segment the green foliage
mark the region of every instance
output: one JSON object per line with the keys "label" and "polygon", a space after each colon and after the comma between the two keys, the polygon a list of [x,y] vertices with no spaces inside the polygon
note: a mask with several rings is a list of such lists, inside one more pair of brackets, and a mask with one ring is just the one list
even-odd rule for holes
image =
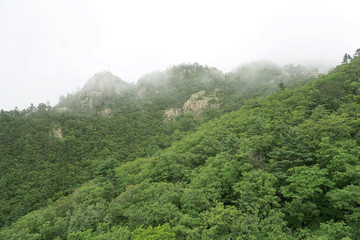
{"label": "green foliage", "polygon": [[106,224],[99,224],[97,231],[92,231],[92,229],[88,229],[84,231],[80,231],[74,232],[68,234],[66,239],[71,240],[124,240],[129,240],[131,235],[131,232],[125,227],[118,226],[110,228],[108,224],[104,223]]}
{"label": "green foliage", "polygon": [[313,152],[305,141],[305,137],[296,129],[292,128],[285,128],[279,128],[279,142],[281,147],[275,148],[269,154],[270,158],[270,168],[271,170],[279,180],[285,180],[288,174],[287,170],[292,167],[299,166],[308,165],[314,162],[313,157]]}
{"label": "green foliage", "polygon": [[360,218],[360,187],[355,185],[348,185],[342,189],[335,189],[329,192],[328,195],[332,203],[335,208],[342,209],[344,213],[346,219],[348,219],[352,221],[358,222]]}
{"label": "green foliage", "polygon": [[126,223],[130,229],[134,229],[138,226],[143,224],[146,226],[154,226],[168,222],[172,219],[179,216],[180,196],[181,185],[162,182],[160,183],[148,183],[146,181],[138,185],[128,186],[125,192],[119,195],[112,203],[110,207],[110,212],[112,219],[115,223]]}
{"label": "green foliage", "polygon": [[233,186],[236,198],[236,205],[241,209],[245,211],[253,213],[255,212],[260,214],[263,216],[267,215],[271,209],[276,208],[280,206],[279,199],[276,195],[276,190],[275,185],[277,180],[274,175],[271,174],[259,169],[253,170],[243,173],[242,181],[239,181]]}
{"label": "green foliage", "polygon": [[[137,85],[128,86],[118,94],[99,93],[99,98],[93,99],[93,105],[82,109],[81,102],[92,96],[88,90],[63,98],[60,106],[70,109],[62,113],[46,105],[33,106],[24,112],[14,111],[0,113],[0,225],[0,239],[252,239],[360,239],[360,191],[360,119],[360,58],[356,56],[347,63],[339,66],[328,74],[295,89],[311,76],[300,67],[288,66],[285,70],[268,63],[256,63],[243,66],[226,75],[215,69],[194,64],[175,66],[162,73],[153,73],[141,79]],[[180,108],[189,97],[200,90],[216,93],[221,107],[196,119],[190,115],[180,115],[172,121],[164,121],[164,109]],[[279,82],[287,87],[264,98],[254,96],[264,96],[279,89]],[[111,108],[111,113],[101,111]]]}
{"label": "green foliage", "polygon": [[230,239],[234,238],[239,239],[292,239],[291,235],[287,233],[288,231],[285,226],[285,223],[282,219],[282,214],[274,211],[271,211],[267,217],[262,219],[257,216],[257,214],[248,214],[239,210],[232,206],[225,207],[221,204],[219,204],[215,207],[202,213],[201,216],[203,220],[202,229],[202,237],[205,239]]}
{"label": "green foliage", "polygon": [[143,229],[143,226],[139,227],[132,232],[132,236],[131,239],[134,240],[175,240],[175,234],[171,229],[169,223],[165,223],[165,224],[154,227],[150,226],[146,229]]}
{"label": "green foliage", "polygon": [[345,240],[349,240],[353,238],[351,238],[350,227],[348,226],[343,222],[335,222],[331,220],[331,221],[325,223],[321,223],[319,229],[312,233],[310,236],[304,237],[304,239],[309,239],[328,240],[336,240],[340,239]]}
{"label": "green foliage", "polygon": [[296,227],[312,224],[320,215],[320,209],[327,203],[324,195],[328,189],[332,187],[333,183],[327,178],[327,173],[326,169],[321,169],[316,165],[310,167],[304,166],[291,168],[289,171],[291,172],[291,176],[286,179],[287,185],[281,187],[280,190],[282,194],[287,200],[283,210],[287,213],[287,219],[290,224]]}

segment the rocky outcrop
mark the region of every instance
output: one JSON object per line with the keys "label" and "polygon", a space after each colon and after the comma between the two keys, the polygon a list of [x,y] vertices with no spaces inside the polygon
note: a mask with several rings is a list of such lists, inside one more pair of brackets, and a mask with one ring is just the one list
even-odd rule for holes
{"label": "rocky outcrop", "polygon": [[194,94],[192,94],[188,101],[185,102],[183,106],[183,112],[186,114],[192,114],[196,117],[199,118],[204,110],[212,108],[216,108],[220,107],[218,102],[219,100],[216,96],[216,92],[220,89],[216,89],[215,92],[208,96],[205,95],[205,91],[200,91]]}
{"label": "rocky outcrop", "polygon": [[164,120],[168,121],[171,120],[175,120],[176,118],[177,117],[181,115],[182,113],[182,112],[181,108],[169,108],[171,109],[166,109],[164,112],[166,116],[166,119]]}
{"label": "rocky outcrop", "polygon": [[62,134],[62,130],[61,126],[58,126],[60,125],[54,123],[50,135],[51,135],[55,136],[53,137],[57,139],[63,140],[64,138]]}
{"label": "rocky outcrop", "polygon": [[106,108],[102,110],[101,113],[101,114],[104,118],[109,116],[111,114],[112,110],[110,108]]}
{"label": "rocky outcrop", "polygon": [[145,95],[146,89],[147,88],[143,87],[138,90],[137,95],[139,98],[143,98]]}
{"label": "rocky outcrop", "polygon": [[195,116],[196,118],[200,118],[202,113],[206,110],[209,109],[213,108],[217,108],[220,106],[219,101],[220,100],[216,97],[216,93],[220,90],[218,89],[217,88],[214,92],[207,96],[205,91],[200,91],[191,95],[189,99],[184,103],[182,109],[180,108],[173,108],[167,109],[163,112],[166,116],[166,117],[165,121],[172,120],[184,113],[185,114],[191,114]]}
{"label": "rocky outcrop", "polygon": [[81,94],[80,98],[81,100],[81,105],[82,109],[94,110],[93,109],[93,100],[96,96],[96,94],[91,93],[87,93],[85,94]]}
{"label": "rocky outcrop", "polygon": [[61,108],[56,108],[56,111],[61,112],[59,113],[64,113],[69,111],[69,108],[65,107],[59,107]]}

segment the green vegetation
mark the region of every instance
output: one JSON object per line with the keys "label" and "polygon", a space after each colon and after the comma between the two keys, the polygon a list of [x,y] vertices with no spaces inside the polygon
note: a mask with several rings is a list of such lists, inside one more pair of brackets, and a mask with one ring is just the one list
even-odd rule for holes
{"label": "green vegetation", "polygon": [[[61,99],[59,105],[54,108],[45,104],[22,111],[0,112],[1,195],[0,202],[0,239],[244,239],[360,239],[360,233],[360,77],[360,57],[355,56],[329,73],[311,81],[311,74],[300,67],[288,66],[285,70],[273,64],[264,62],[245,65],[225,75],[218,70],[196,64],[175,66],[166,71],[145,76],[135,85],[111,81],[124,89],[118,92],[98,94],[90,87]],[[205,91],[202,100],[217,93],[212,100],[218,106],[204,108],[200,118],[184,111],[183,104],[195,93]],[[183,113],[168,120],[163,112],[170,108],[183,108]]]}

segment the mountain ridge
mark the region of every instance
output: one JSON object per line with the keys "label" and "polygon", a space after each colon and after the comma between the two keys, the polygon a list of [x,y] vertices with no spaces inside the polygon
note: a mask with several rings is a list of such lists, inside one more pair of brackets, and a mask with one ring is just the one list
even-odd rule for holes
{"label": "mountain ridge", "polygon": [[242,95],[250,88],[255,88],[255,85],[264,84],[268,89],[258,95],[263,95],[269,92],[277,90],[280,82],[286,83],[293,82],[287,86],[292,87],[314,78],[318,78],[318,74],[316,70],[309,70],[302,66],[286,65],[282,67],[267,61],[257,61],[237,67],[234,71],[225,74],[213,67],[202,66],[196,63],[192,64],[182,64],[171,67],[162,72],[156,72],[150,73],[142,77],[135,83],[128,83],[122,80],[108,71],[101,72],[96,74],[84,84],[84,86],[75,93],[61,98],[59,102],[55,107],[61,111],[71,110],[72,109],[90,111],[96,111],[100,112],[109,109],[112,111],[109,101],[116,101],[116,95],[119,99],[123,95],[136,101],[156,101],[154,95],[159,95],[159,98],[167,97],[169,99],[161,99],[162,102],[173,102],[173,106],[168,106],[168,108],[182,108],[186,101],[189,101],[192,95],[200,91],[213,92],[217,89],[228,88],[231,83],[234,91],[243,91]]}

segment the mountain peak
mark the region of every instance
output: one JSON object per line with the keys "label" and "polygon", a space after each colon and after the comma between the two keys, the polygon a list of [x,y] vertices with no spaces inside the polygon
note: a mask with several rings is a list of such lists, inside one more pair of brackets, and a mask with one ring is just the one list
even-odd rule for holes
{"label": "mountain peak", "polygon": [[113,92],[118,93],[122,90],[123,90],[127,83],[109,71],[102,71],[104,72],[97,73],[91,78],[86,82],[81,92]]}

